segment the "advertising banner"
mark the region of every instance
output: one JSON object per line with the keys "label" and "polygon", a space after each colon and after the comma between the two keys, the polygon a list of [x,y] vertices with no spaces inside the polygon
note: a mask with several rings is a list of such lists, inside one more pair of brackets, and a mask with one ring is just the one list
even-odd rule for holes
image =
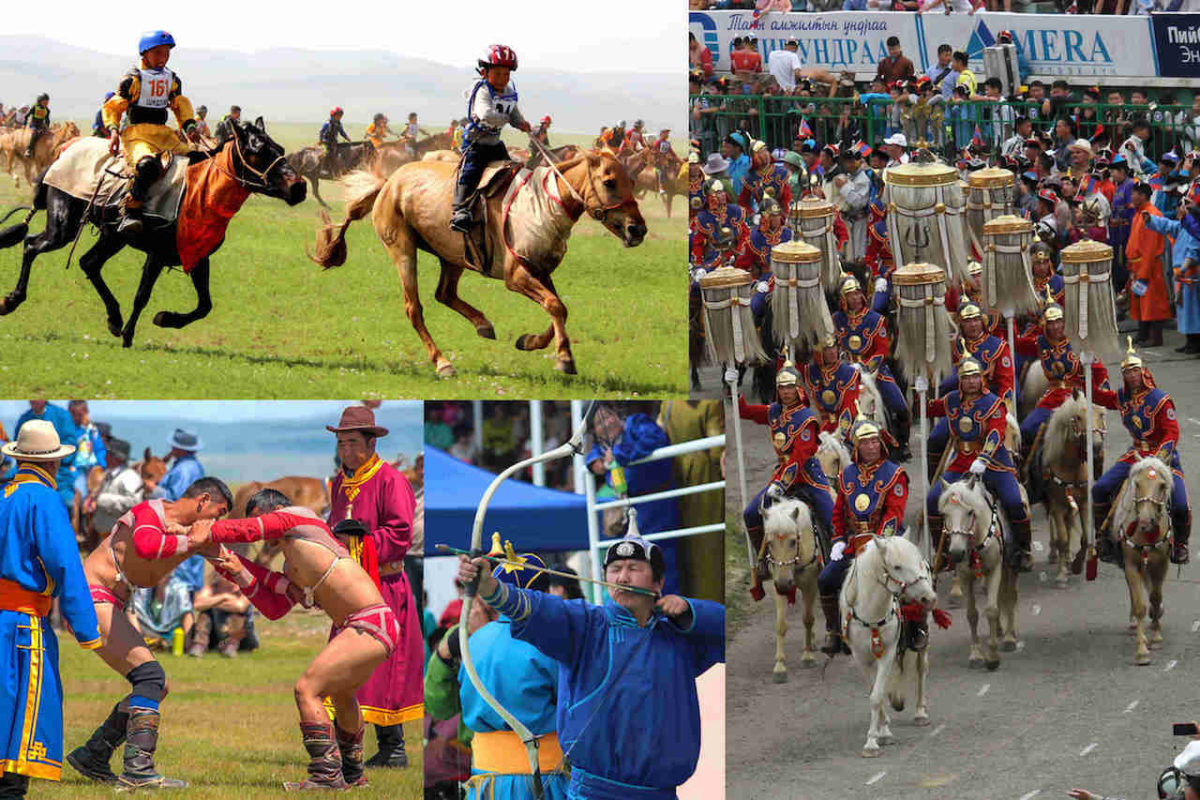
{"label": "advertising banner", "polygon": [[1159,71],[1159,75],[1165,77],[1200,78],[1200,14],[1155,14],[1151,18]]}

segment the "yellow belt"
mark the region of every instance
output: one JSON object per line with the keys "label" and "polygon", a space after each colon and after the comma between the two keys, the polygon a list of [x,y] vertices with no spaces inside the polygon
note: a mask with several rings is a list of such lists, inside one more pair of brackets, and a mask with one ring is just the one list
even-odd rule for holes
{"label": "yellow belt", "polygon": [[[517,735],[511,731],[475,732],[471,741],[474,768],[481,771],[499,774],[532,774],[525,746]],[[538,755],[540,769],[544,772],[551,772],[560,766],[562,759],[562,751],[556,733],[551,732],[539,738]]]}

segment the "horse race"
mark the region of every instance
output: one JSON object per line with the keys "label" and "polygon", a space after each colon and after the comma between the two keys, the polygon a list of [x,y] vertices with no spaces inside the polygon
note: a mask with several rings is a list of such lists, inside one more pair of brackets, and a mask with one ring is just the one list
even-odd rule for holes
{"label": "horse race", "polygon": [[[544,23],[506,44],[455,44],[456,59],[399,57],[405,46],[380,34],[356,49],[351,30],[307,30],[299,39],[276,30],[259,51],[236,50],[206,25],[189,39],[187,25],[144,32],[115,24],[85,35],[94,47],[56,41],[53,29],[13,40],[26,65],[20,80],[0,91],[0,160],[7,177],[0,181],[0,320],[7,353],[21,363],[41,365],[11,384],[14,392],[94,383],[119,396],[163,397],[182,392],[183,373],[212,365],[223,374],[208,396],[301,397],[362,393],[405,396],[658,394],[683,390],[676,363],[685,347],[672,324],[683,311],[669,266],[682,258],[680,108],[672,107],[669,74],[641,66],[635,47],[607,72],[605,48],[561,43],[568,32]],[[272,75],[282,91],[242,80],[247,72]],[[365,63],[358,79],[342,79],[346,59]],[[254,17],[269,27],[276,19],[264,7]]]}
{"label": "horse race", "polygon": [[[723,399],[736,448],[727,461],[728,791],[738,797],[1085,798],[1142,796],[1193,797],[1200,769],[1183,734],[1193,716],[1195,635],[1200,628],[1200,597],[1190,564],[1191,474],[1200,435],[1187,398],[1197,390],[1194,267],[1197,206],[1191,139],[1151,121],[1158,89],[1097,88],[1058,78],[1044,107],[1040,66],[1021,42],[1025,14],[988,14],[989,39],[965,48],[959,16],[891,14],[770,1],[750,12],[700,0],[690,4],[690,379],[694,396]],[[813,21],[884,26],[886,33],[864,33],[859,63],[832,71]],[[905,34],[924,18],[926,40]]]}

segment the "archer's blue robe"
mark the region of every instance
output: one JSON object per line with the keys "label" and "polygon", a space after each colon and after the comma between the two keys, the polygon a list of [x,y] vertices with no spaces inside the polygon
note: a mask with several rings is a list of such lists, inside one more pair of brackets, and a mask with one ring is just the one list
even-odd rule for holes
{"label": "archer's blue robe", "polygon": [[[501,704],[537,736],[555,732],[556,700],[558,689],[558,664],[531,644],[513,638],[509,619],[502,617],[476,630],[469,638],[469,647],[473,662],[483,684]],[[475,732],[511,730],[498,713],[480,697],[464,668],[460,666],[458,679],[462,721],[465,726]],[[468,800],[526,800],[533,797],[527,775],[496,775],[489,789],[482,792],[473,787],[467,793]],[[567,795],[566,774],[541,773],[546,800],[563,800]],[[473,767],[472,775],[488,774]]]}
{"label": "archer's blue robe", "polygon": [[694,773],[700,753],[700,715],[695,679],[714,664],[725,661],[725,609],[720,603],[688,598],[693,618],[687,630],[657,612],[646,627],[638,627],[635,617],[608,597],[603,607],[508,586],[508,601],[496,608],[512,619],[512,636],[529,643],[559,663],[557,726],[560,743],[572,768],[569,800],[674,800],[677,788]]}
{"label": "archer's blue robe", "polygon": [[[101,643],[94,606],[82,567],[74,533],[51,476],[39,468],[23,465],[11,482],[0,485],[0,582],[0,597],[16,589],[59,598],[61,611],[82,648],[97,649]],[[63,755],[62,684],[58,668],[58,642],[48,617],[27,611],[5,609],[14,603],[0,601],[0,771],[51,780],[60,780]]]}

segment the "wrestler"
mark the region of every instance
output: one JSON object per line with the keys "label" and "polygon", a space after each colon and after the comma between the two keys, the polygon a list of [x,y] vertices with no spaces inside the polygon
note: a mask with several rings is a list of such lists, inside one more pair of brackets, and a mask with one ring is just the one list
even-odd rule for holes
{"label": "wrestler", "polygon": [[[154,587],[180,563],[207,545],[210,522],[226,514],[233,504],[229,488],[219,479],[208,477],[193,482],[178,501],[150,500],[137,505],[119,519],[111,535],[86,558],[83,567],[93,600],[103,644],[97,652],[106,664],[130,682],[132,691],[115,705],[109,715],[86,743],[68,754],[67,761],[86,778],[127,787],[183,788],[187,783],[158,775],[154,763],[160,718],[159,706],[168,691],[165,672],[123,611],[135,587]],[[124,768],[119,777],[108,766],[114,750],[125,741]]]}
{"label": "wrestler", "polygon": [[[219,521],[212,525],[211,540],[221,550],[213,562],[218,572],[238,585],[254,606],[269,619],[279,619],[298,602],[307,607],[318,606],[334,622],[329,641],[294,686],[303,741],[311,760],[305,781],[284,783],[285,790],[334,789],[368,785],[363,768],[363,716],[355,693],[396,648],[401,628],[392,610],[385,603],[379,586],[320,518],[307,508],[291,506],[288,498],[276,490],[264,489],[249,499],[246,519]],[[248,542],[281,538],[284,557],[283,573],[273,572],[222,547],[226,543]],[[330,697],[336,714],[336,733],[323,704],[323,698]]]}

